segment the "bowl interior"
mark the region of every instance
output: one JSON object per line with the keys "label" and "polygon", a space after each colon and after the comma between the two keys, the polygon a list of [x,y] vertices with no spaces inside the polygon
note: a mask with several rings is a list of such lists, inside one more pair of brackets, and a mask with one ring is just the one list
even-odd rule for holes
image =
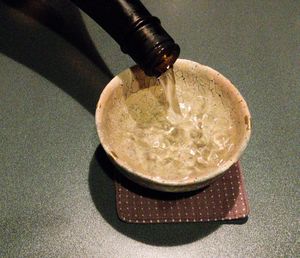
{"label": "bowl interior", "polygon": [[[238,91],[229,80],[216,71],[210,68],[191,61],[179,59],[174,66],[174,71],[176,83],[176,94],[180,103],[189,102],[194,106],[198,106],[199,110],[203,110],[202,119],[205,111],[212,112],[218,119],[214,123],[213,116],[208,125],[203,119],[203,126],[208,133],[216,130],[222,124],[230,123],[231,133],[231,138],[234,143],[224,154],[221,164],[201,168],[186,176],[183,170],[180,174],[177,170],[167,171],[168,167],[163,168],[163,164],[154,159],[151,161],[152,146],[146,144],[147,154],[147,161],[154,164],[145,166],[145,153],[135,147],[132,141],[141,141],[139,146],[143,146],[143,130],[149,130],[159,120],[163,117],[168,107],[163,89],[156,78],[148,77],[136,66],[122,72],[114,78],[105,88],[98,103],[96,113],[96,121],[97,129],[101,143],[110,157],[131,176],[137,177],[147,182],[169,186],[180,186],[204,182],[216,177],[221,174],[237,161],[247,145],[250,135],[251,128],[250,123],[250,114],[246,102]],[[187,160],[183,155],[177,169],[180,171],[180,164],[186,164]],[[167,142],[167,147],[157,154],[161,155],[170,149]],[[166,176],[156,174],[166,170]],[[164,121],[160,121],[164,128]],[[157,137],[161,137],[158,132]]]}

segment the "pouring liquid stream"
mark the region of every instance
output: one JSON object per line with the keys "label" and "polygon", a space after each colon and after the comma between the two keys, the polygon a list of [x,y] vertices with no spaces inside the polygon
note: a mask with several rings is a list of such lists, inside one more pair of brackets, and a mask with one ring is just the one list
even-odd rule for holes
{"label": "pouring liquid stream", "polygon": [[179,119],[182,116],[177,96],[176,97],[175,77],[174,72],[172,67],[171,67],[164,73],[158,78],[160,83],[163,87],[166,99],[167,102],[169,106],[168,109],[168,115],[169,120]]}

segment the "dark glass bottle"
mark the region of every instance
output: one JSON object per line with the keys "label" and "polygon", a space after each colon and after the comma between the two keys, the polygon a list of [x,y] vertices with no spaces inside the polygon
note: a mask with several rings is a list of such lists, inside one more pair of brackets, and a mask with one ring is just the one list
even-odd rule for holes
{"label": "dark glass bottle", "polygon": [[130,56],[144,71],[148,76],[159,76],[169,68],[170,68],[179,56],[180,48],[163,28],[160,23],[159,19],[151,15],[149,12],[139,0],[71,0],[92,18],[120,45],[122,51]]}

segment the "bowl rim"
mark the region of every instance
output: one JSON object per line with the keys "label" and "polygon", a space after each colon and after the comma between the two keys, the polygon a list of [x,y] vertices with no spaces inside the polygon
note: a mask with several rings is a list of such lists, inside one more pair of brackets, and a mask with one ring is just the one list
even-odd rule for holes
{"label": "bowl rim", "polygon": [[115,89],[120,86],[121,78],[120,80],[119,75],[133,68],[138,68],[137,65],[131,67],[124,70],[117,75],[106,85],[101,94],[95,110],[95,119],[98,136],[101,144],[108,156],[118,165],[133,177],[138,177],[142,180],[163,186],[170,187],[188,187],[189,185],[202,184],[215,178],[216,178],[224,173],[235,163],[236,163],[246,148],[250,139],[251,133],[251,115],[247,103],[237,88],[224,76],[219,72],[208,66],[186,59],[177,59],[175,66],[188,65],[197,66],[208,74],[212,74],[222,80],[222,87],[225,86],[230,94],[235,96],[235,98],[239,98],[240,105],[242,109],[240,113],[247,119],[244,124],[248,125],[241,143],[231,157],[225,163],[218,167],[217,167],[210,172],[185,181],[167,180],[157,178],[157,177],[146,175],[132,168],[125,162],[117,157],[106,142],[102,132],[102,121],[105,103]]}

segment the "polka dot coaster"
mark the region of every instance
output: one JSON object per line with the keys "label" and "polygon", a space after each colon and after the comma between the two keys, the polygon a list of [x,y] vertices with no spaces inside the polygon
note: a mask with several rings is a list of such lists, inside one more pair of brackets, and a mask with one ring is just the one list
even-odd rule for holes
{"label": "polka dot coaster", "polygon": [[244,182],[239,162],[231,167],[223,176],[209,186],[201,190],[187,193],[168,193],[160,192],[144,188],[132,182],[119,174],[116,179],[116,194],[117,212],[120,219],[129,223],[167,223],[190,222],[202,222],[224,220],[231,220],[245,218],[249,212],[249,205],[245,190]]}

